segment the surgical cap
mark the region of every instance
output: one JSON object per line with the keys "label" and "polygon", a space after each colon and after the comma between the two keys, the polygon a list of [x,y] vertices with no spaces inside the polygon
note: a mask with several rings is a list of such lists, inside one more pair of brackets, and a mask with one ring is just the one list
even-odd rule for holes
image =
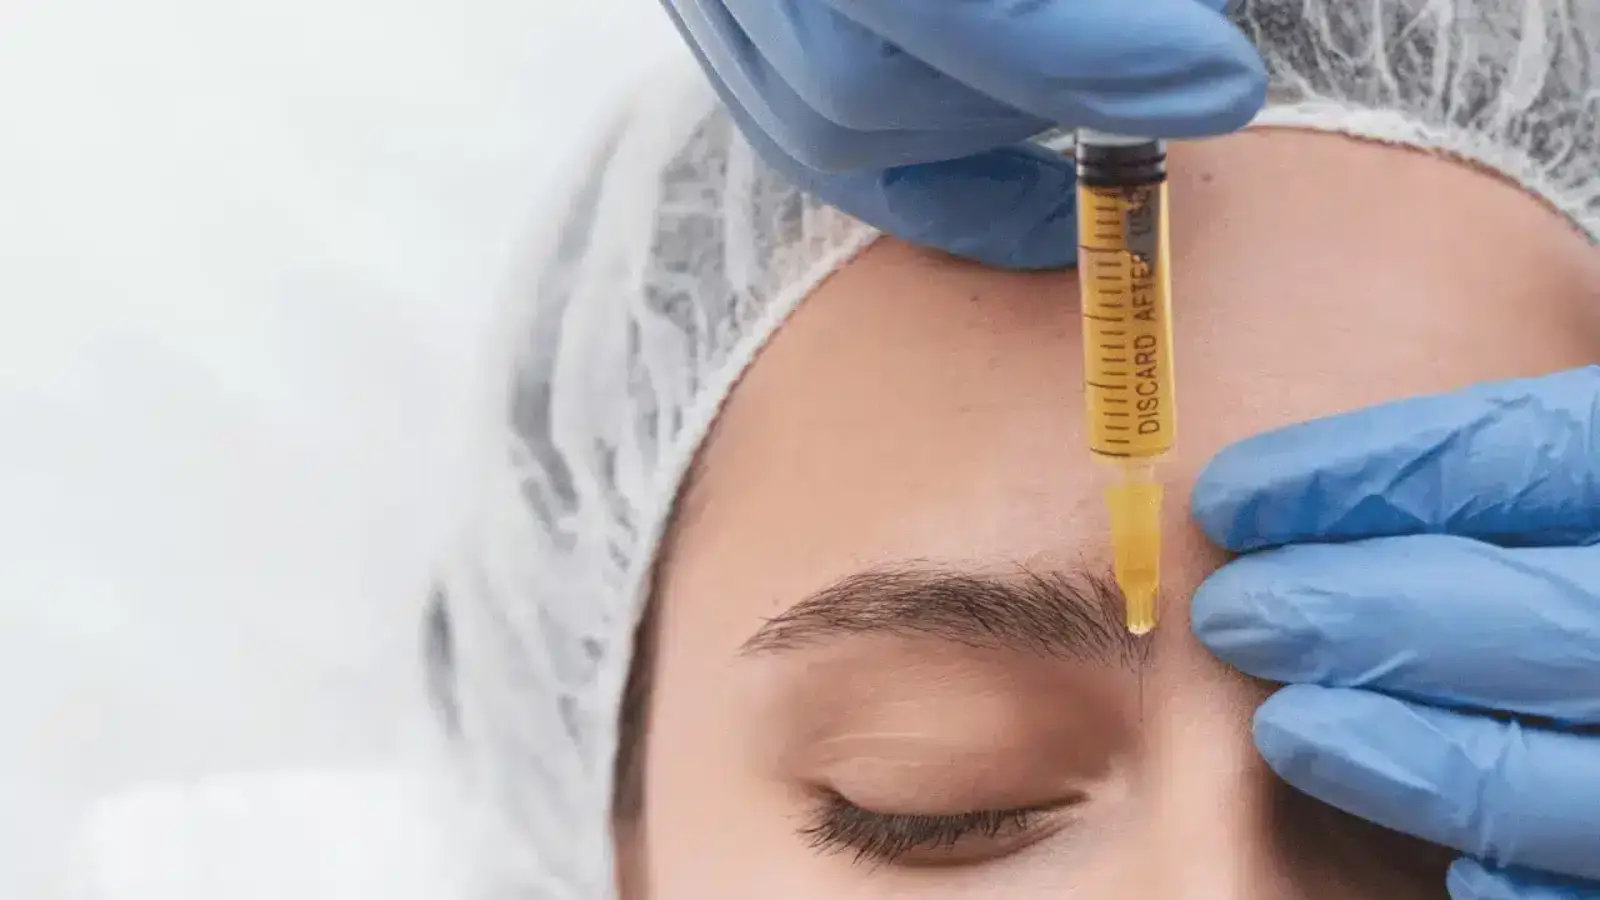
{"label": "surgical cap", "polygon": [[[505,393],[494,398],[493,437],[470,527],[444,578],[452,652],[433,656],[448,661],[451,720],[472,785],[490,816],[482,863],[485,897],[602,900],[614,892],[609,808],[621,697],[652,568],[682,478],[731,388],[761,348],[808,293],[877,237],[872,229],[801,195],[766,167],[743,141],[695,71],[654,80],[604,136],[552,225],[527,289],[511,303],[502,326]],[[1591,35],[1600,35],[1600,5],[1586,0],[1243,0],[1231,15],[1260,48],[1271,74],[1270,100],[1255,125],[1333,131],[1458,157],[1502,174],[1548,202],[1593,239],[1600,230],[1600,87]]]}

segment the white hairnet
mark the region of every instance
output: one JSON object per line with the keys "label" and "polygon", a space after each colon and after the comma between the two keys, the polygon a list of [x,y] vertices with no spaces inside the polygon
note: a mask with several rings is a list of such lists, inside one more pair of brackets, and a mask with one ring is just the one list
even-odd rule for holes
{"label": "white hairnet", "polygon": [[[504,333],[515,343],[509,396],[501,397],[499,437],[478,516],[458,563],[447,575],[454,720],[478,790],[499,809],[498,838],[484,872],[500,896],[595,900],[611,896],[610,797],[619,703],[652,562],[681,478],[728,391],[758,350],[809,291],[876,236],[870,228],[808,200],[767,169],[738,136],[695,71],[652,83],[607,137],[545,248],[531,293],[521,297]],[[1502,173],[1548,201],[1594,238],[1600,230],[1600,129],[1595,72],[1600,60],[1587,35],[1600,35],[1600,4],[1582,0],[1244,0],[1232,14],[1259,45],[1272,73],[1272,97],[1258,124],[1333,131],[1458,155]]]}

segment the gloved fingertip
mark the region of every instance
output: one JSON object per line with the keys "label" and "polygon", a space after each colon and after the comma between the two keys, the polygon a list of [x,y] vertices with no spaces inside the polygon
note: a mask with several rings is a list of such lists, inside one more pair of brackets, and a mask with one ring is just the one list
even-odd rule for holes
{"label": "gloved fingertip", "polygon": [[1252,735],[1257,748],[1272,769],[1287,780],[1294,784],[1293,773],[1315,758],[1316,750],[1320,743],[1308,728],[1315,724],[1315,719],[1306,715],[1308,704],[1313,707],[1318,704],[1318,695],[1323,689],[1310,685],[1289,685],[1279,690],[1259,706],[1252,720]]}
{"label": "gloved fingertip", "polygon": [[1250,461],[1229,446],[1213,457],[1197,478],[1190,492],[1190,510],[1192,518],[1212,544],[1231,552],[1240,553],[1259,549],[1266,544],[1255,522],[1261,512],[1260,505],[1268,499],[1261,493],[1262,483],[1259,474],[1238,464]]}
{"label": "gloved fingertip", "polygon": [[1498,880],[1479,862],[1470,858],[1462,858],[1452,864],[1447,873],[1446,884],[1451,900],[1512,900],[1515,895],[1505,892],[1503,883]]}
{"label": "gloved fingertip", "polygon": [[958,160],[902,167],[884,172],[881,182],[881,214],[861,216],[877,227],[904,240],[989,265],[1009,269],[1046,269],[1068,267],[1076,258],[1076,228],[1073,168],[1070,160],[1035,148],[1011,147]]}
{"label": "gloved fingertip", "polygon": [[1234,87],[1226,102],[1221,103],[1211,130],[1220,133],[1230,133],[1248,126],[1263,109],[1267,101],[1269,80],[1265,65],[1258,57],[1251,56],[1246,59],[1245,65],[1233,83]]}
{"label": "gloved fingertip", "polygon": [[[1103,90],[1087,87],[1071,95],[1079,107],[1069,119],[1058,113],[1053,118],[1117,133],[1145,134],[1174,139],[1197,138],[1231,133],[1247,125],[1265,105],[1269,79],[1266,64],[1253,42],[1223,15],[1223,0],[1178,0],[1157,5],[1137,4],[1125,7],[1116,35],[1095,35],[1102,42],[1096,50],[1106,58],[1156,57],[1166,64],[1138,79],[1129,73]],[[1049,110],[1047,106],[1029,106],[1036,114]]]}
{"label": "gloved fingertip", "polygon": [[1276,681],[1296,681],[1310,668],[1314,667],[1316,630],[1308,627],[1290,606],[1289,589],[1276,586],[1278,565],[1270,552],[1263,556],[1238,559],[1216,571],[1197,588],[1191,602],[1191,628],[1200,642],[1220,660],[1253,677]]}
{"label": "gloved fingertip", "polygon": [[1228,651],[1240,645],[1250,645],[1256,642],[1254,636],[1261,627],[1255,604],[1246,599],[1253,593],[1243,567],[1235,567],[1230,563],[1210,575],[1197,588],[1191,601],[1191,628],[1204,646],[1228,660]]}
{"label": "gloved fingertip", "polygon": [[1453,862],[1447,874],[1447,889],[1452,900],[1600,900],[1600,883],[1569,878],[1517,867],[1504,868],[1492,867],[1475,858],[1465,857]]}
{"label": "gloved fingertip", "polygon": [[[1374,780],[1371,767],[1383,768],[1390,749],[1381,730],[1395,727],[1397,706],[1405,725],[1403,704],[1390,698],[1360,690],[1326,687],[1314,684],[1287,684],[1262,703],[1252,719],[1252,733],[1257,749],[1272,770],[1295,788],[1329,803],[1337,793],[1361,790],[1362,786]],[[1378,782],[1386,784],[1387,774],[1380,772]]]}

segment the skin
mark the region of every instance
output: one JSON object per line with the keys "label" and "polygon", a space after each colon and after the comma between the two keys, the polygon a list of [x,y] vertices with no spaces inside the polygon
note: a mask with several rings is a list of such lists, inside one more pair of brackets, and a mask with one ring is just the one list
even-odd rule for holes
{"label": "skin", "polygon": [[[1176,343],[1183,413],[1178,448],[1169,463],[1163,618],[1141,665],[999,646],[969,646],[918,633],[821,639],[795,649],[753,652],[745,646],[768,619],[864,569],[915,566],[984,574],[1103,572],[1109,565],[1101,471],[1085,452],[1076,276],[997,272],[883,239],[819,288],[772,341],[732,395],[701,457],[658,572],[656,653],[646,756],[643,820],[619,830],[631,898],[1192,898],[1197,899],[1442,898],[1445,854],[1346,817],[1290,792],[1261,762],[1250,741],[1251,712],[1273,689],[1221,666],[1190,634],[1187,607],[1192,590],[1225,560],[1189,523],[1183,500],[1201,466],[1224,444],[1276,427],[1382,401],[1587,364],[1600,348],[1592,295],[1600,281],[1588,243],[1554,212],[1512,185],[1461,164],[1324,134],[1252,132],[1172,151]],[[814,849],[802,834],[832,791],[879,812],[933,815],[1078,800],[1028,826],[892,863],[858,863],[853,853]]]}

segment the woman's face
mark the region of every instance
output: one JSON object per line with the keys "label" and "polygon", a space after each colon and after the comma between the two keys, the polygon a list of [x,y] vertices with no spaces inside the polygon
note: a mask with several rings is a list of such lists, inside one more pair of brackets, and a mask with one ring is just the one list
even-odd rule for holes
{"label": "woman's face", "polygon": [[1266,429],[1388,399],[1587,363],[1596,349],[1584,299],[1589,249],[1539,204],[1485,176],[1409,154],[1317,135],[1247,134],[1177,153],[1173,189],[1180,422],[1178,451],[1170,461],[1162,627],[1142,645],[1126,635],[1109,570],[1103,472],[1086,453],[1075,277],[996,273],[881,242],[818,290],[778,334],[731,398],[701,458],[660,571],[641,845],[644,892],[653,900],[733,898],[1377,898],[1442,898],[1445,855],[1344,817],[1288,791],[1261,762],[1250,741],[1251,712],[1273,690],[1214,661],[1190,634],[1186,603],[1197,584],[1225,560],[1188,522],[1185,498],[1196,472],[1220,446]]}

